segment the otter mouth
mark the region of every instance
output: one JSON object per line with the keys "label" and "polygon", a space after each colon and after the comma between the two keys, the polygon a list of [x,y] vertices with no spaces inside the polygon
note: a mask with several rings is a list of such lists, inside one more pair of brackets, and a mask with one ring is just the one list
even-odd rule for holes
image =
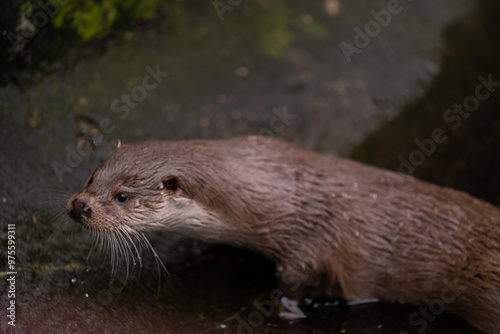
{"label": "otter mouth", "polygon": [[69,217],[75,222],[80,224],[87,229],[92,231],[101,232],[112,231],[118,226],[108,219],[100,219],[98,210],[94,210],[90,204],[88,199],[76,195],[69,200],[67,204],[66,211]]}
{"label": "otter mouth", "polygon": [[[113,277],[117,274],[120,267],[124,265],[128,277],[131,266],[135,267],[137,264],[142,268],[142,249],[150,250],[154,257],[157,264],[158,272],[160,272],[160,266],[169,274],[160,258],[144,234],[129,227],[124,224],[119,224],[108,222],[104,223],[96,217],[96,213],[85,199],[76,195],[69,200],[66,209],[67,213],[70,218],[90,231],[93,241],[92,249],[97,249],[104,250],[109,256]],[[159,284],[161,279],[159,274]]]}

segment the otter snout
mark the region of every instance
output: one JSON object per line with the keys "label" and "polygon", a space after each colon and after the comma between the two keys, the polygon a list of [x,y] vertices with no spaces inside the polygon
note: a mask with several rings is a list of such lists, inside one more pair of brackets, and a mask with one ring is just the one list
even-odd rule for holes
{"label": "otter snout", "polygon": [[86,219],[90,218],[92,211],[91,207],[90,207],[84,199],[78,198],[74,198],[69,201],[67,208],[67,212],[70,217],[74,220],[79,223],[83,223],[82,222],[84,218]]}

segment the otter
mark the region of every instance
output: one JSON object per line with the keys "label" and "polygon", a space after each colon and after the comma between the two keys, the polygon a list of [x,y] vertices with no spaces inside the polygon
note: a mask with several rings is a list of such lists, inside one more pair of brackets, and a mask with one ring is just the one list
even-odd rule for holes
{"label": "otter", "polygon": [[[298,301],[307,296],[324,294],[349,300],[372,299],[420,303],[436,300],[450,313],[460,316],[476,327],[489,333],[500,333],[500,209],[464,193],[418,180],[410,176],[388,171],[347,159],[313,152],[285,141],[257,136],[223,140],[152,141],[118,145],[110,157],[96,168],[81,191],[70,198],[66,210],[72,219],[98,234],[125,236],[121,240],[144,239],[142,232],[163,230],[210,242],[226,244],[259,252],[275,262],[281,289],[289,300]],[[131,251],[132,246],[122,245],[123,249]]]}

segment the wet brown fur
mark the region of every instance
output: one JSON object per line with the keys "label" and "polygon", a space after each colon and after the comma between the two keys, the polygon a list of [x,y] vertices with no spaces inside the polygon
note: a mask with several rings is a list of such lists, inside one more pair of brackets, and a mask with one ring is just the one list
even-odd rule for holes
{"label": "wet brown fur", "polygon": [[[213,233],[198,233],[195,229],[187,234],[192,237],[229,244],[254,250],[267,256],[276,262],[283,290],[299,299],[306,293],[327,293],[350,300],[368,298],[424,303],[434,299],[440,300],[451,284],[461,293],[455,301],[446,304],[446,311],[457,314],[479,328],[491,333],[500,332],[500,209],[461,192],[427,183],[407,176],[365,165],[358,162],[308,151],[286,142],[252,136],[229,140],[155,141],[123,145],[95,171],[93,183],[76,196],[84,196],[105,207],[87,227],[94,229],[112,229],[126,220],[134,229],[142,230],[140,215],[154,215],[167,196],[181,196],[192,199],[221,220],[224,228]],[[136,202],[126,218],[110,199],[119,191],[131,192]],[[161,186],[161,181],[172,177],[178,180],[180,188],[170,193]]]}

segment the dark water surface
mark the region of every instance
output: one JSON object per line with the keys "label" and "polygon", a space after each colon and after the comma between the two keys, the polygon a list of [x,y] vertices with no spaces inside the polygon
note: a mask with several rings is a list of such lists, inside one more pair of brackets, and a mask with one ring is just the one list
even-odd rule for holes
{"label": "dark water surface", "polygon": [[[86,259],[92,244],[89,233],[66,217],[65,204],[71,193],[80,189],[93,168],[110,154],[118,141],[129,142],[151,139],[219,138],[258,133],[283,138],[322,152],[351,156],[366,162],[397,170],[416,148],[414,139],[425,140],[436,126],[445,128],[449,137],[411,171],[418,177],[463,190],[499,206],[500,160],[500,94],[491,93],[456,130],[443,120],[443,112],[473,93],[480,76],[500,81],[498,22],[499,6],[490,1],[401,1],[400,12],[391,16],[390,22],[347,59],[339,46],[343,42],[356,46],[356,30],[375,20],[370,11],[386,10],[388,1],[346,1],[326,0],[304,4],[298,1],[244,2],[225,13],[222,22],[211,2],[191,6],[191,12],[178,14],[179,25],[173,28],[160,21],[118,31],[114,36],[92,46],[96,52],[86,52],[84,59],[63,67],[69,50],[64,52],[46,73],[39,69],[23,68],[22,77],[35,76],[30,85],[0,87],[0,216],[2,250],[7,248],[7,224],[16,224],[16,328],[7,325],[8,273],[6,252],[1,251],[0,333],[430,333],[477,333],[455,318],[440,316],[414,324],[409,319],[420,307],[395,303],[377,303],[348,306],[336,300],[314,300],[303,305],[309,317],[295,326],[268,328],[265,306],[276,284],[273,265],[257,255],[241,250],[213,246],[165,233],[149,234],[149,239],[170,273],[159,270],[151,253],[145,251],[142,269],[112,276],[108,258],[95,250]],[[270,120],[286,112],[289,116],[280,128],[273,127]],[[73,153],[77,150],[94,152],[82,158]]]}

